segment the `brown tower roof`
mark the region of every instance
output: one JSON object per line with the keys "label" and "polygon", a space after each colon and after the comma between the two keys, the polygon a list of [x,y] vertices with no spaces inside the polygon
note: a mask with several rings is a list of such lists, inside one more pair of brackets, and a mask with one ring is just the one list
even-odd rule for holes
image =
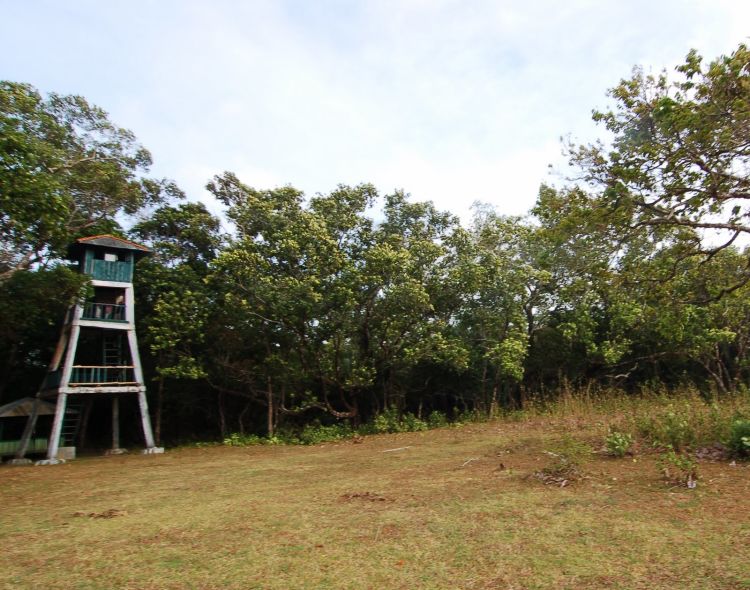
{"label": "brown tower roof", "polygon": [[151,253],[151,249],[145,246],[129,240],[108,234],[104,234],[79,238],[68,248],[70,257],[74,257],[86,246],[95,246],[113,249],[133,251],[138,257],[147,255]]}

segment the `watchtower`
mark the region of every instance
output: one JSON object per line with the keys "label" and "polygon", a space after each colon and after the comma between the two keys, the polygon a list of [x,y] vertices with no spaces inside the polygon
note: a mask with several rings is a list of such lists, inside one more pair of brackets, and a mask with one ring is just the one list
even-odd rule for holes
{"label": "watchtower", "polygon": [[[69,259],[78,262],[79,271],[90,276],[94,296],[84,302],[77,302],[68,312],[45,380],[37,395],[37,400],[56,399],[56,408],[47,450],[47,459],[36,464],[55,464],[62,460],[57,456],[61,446],[73,444],[81,421],[86,415],[70,404],[70,400],[80,402],[88,396],[106,396],[112,401],[112,453],[121,453],[119,437],[119,401],[121,396],[137,395],[147,454],[162,453],[163,449],[155,446],[147,404],[146,391],[138,349],[135,327],[133,277],[135,261],[151,253],[147,247],[112,235],[99,235],[79,239],[69,247]],[[17,463],[23,461],[38,413],[34,409],[28,420],[16,458]]]}

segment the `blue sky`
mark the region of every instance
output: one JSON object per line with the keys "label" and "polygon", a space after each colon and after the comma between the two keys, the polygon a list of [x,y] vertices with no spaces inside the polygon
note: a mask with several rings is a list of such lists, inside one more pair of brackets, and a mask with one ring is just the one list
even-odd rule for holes
{"label": "blue sky", "polygon": [[709,59],[731,51],[750,36],[750,1],[543,1],[423,0],[377,1],[131,0],[0,0],[0,78],[31,83],[44,92],[78,93],[107,110],[115,123],[133,130],[154,157],[153,175],[171,177],[194,199],[205,200],[214,211],[220,210],[203,188],[212,175],[231,169],[247,184],[260,188],[291,184],[309,194],[331,191],[338,183],[373,182],[383,194],[398,188],[466,217],[473,200],[494,204],[502,214],[523,214],[533,205],[540,182],[560,182],[547,166],[564,171],[560,136],[589,141],[603,135],[589,120],[592,108],[607,106],[606,91],[639,64],[654,71],[675,66],[693,46]]}

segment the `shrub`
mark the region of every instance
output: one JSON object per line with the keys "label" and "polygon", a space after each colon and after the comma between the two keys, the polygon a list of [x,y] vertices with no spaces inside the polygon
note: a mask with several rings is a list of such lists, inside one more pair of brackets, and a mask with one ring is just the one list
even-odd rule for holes
{"label": "shrub", "polygon": [[428,423],[425,421],[418,418],[412,413],[406,413],[403,417],[401,423],[402,432],[415,432],[428,430]]}
{"label": "shrub", "polygon": [[422,431],[427,430],[430,426],[427,421],[422,420],[411,413],[406,413],[400,417],[397,408],[389,408],[378,414],[372,424],[361,429],[361,433],[392,433]]}
{"label": "shrub", "polygon": [[378,414],[372,424],[372,428],[375,433],[394,433],[402,431],[402,426],[397,409],[392,407],[390,408],[386,408],[382,413]]}
{"label": "shrub", "polygon": [[326,426],[318,424],[307,424],[299,435],[299,442],[303,444],[310,445],[319,444],[325,442],[345,439],[353,436],[354,432],[348,424],[344,423],[338,423]]}
{"label": "shrub", "polygon": [[665,453],[661,455],[658,463],[662,473],[667,483],[671,485],[678,485],[687,487],[693,489],[697,486],[698,474],[698,464],[692,457],[685,453],[679,453],[670,448]]}
{"label": "shrub", "polygon": [[233,433],[222,441],[225,446],[246,446],[264,444],[268,444],[268,440],[253,434],[245,435],[238,433]]}
{"label": "shrub", "polygon": [[640,417],[636,423],[640,434],[656,445],[682,450],[693,445],[696,441],[695,421],[686,409],[681,411],[670,404],[665,413]]}
{"label": "shrub", "polygon": [[608,454],[615,457],[624,457],[630,450],[633,443],[633,438],[629,433],[614,431],[615,430],[609,432],[609,433],[605,439],[605,444]]}
{"label": "shrub", "polygon": [[442,413],[434,409],[427,417],[427,423],[429,428],[439,428],[444,427],[448,425],[448,421],[446,416]]}
{"label": "shrub", "polygon": [[584,442],[578,441],[574,439],[567,434],[563,439],[552,445],[544,452],[552,458],[552,462],[540,472],[545,476],[555,478],[562,478],[573,479],[578,476],[582,465],[589,459],[592,453],[591,447]]}
{"label": "shrub", "polygon": [[454,425],[458,425],[475,422],[481,422],[485,420],[485,416],[479,411],[466,409],[467,410],[462,411],[454,407],[453,412],[454,417],[453,422]]}
{"label": "shrub", "polygon": [[727,445],[732,455],[741,458],[745,458],[750,457],[750,420],[746,419],[735,419],[732,423]]}

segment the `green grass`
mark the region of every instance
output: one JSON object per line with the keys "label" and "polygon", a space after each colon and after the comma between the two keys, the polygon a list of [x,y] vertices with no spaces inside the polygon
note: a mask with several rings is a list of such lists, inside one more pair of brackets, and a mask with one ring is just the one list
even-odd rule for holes
{"label": "green grass", "polygon": [[[563,488],[543,484],[532,476],[548,464],[547,450],[569,436],[600,449],[615,411],[603,415],[593,406],[586,409],[414,433],[388,434],[318,446],[209,447],[173,450],[162,456],[119,456],[83,459],[56,467],[2,467],[0,537],[0,588],[262,589],[471,588],[671,588],[719,589],[750,588],[750,518],[746,515],[750,490],[750,469],[747,463],[703,462],[697,490],[666,487],[657,468],[657,452],[616,459],[597,453],[583,467],[585,478]],[[113,509],[123,512],[110,518],[91,517]],[[622,406],[622,420],[632,410]]]}

